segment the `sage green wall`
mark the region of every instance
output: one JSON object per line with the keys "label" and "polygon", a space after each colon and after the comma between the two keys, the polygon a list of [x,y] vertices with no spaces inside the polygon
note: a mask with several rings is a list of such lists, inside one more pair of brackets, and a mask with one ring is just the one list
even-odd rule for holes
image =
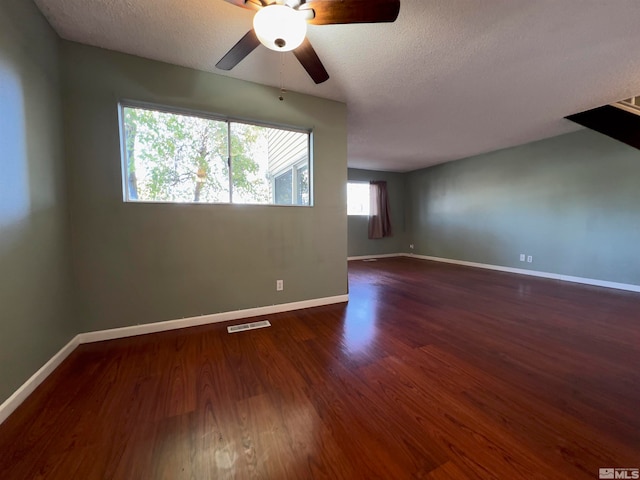
{"label": "sage green wall", "polygon": [[[346,105],[290,92],[283,103],[278,100],[278,89],[63,41],[65,129],[68,160],[71,207],[73,259],[83,331],[88,331],[340,295],[347,293],[346,148]],[[310,208],[275,206],[142,204],[123,203],[117,102],[122,98],[314,129],[314,206]],[[276,279],[284,279],[284,292],[275,292]]]}
{"label": "sage green wall", "polygon": [[61,348],[75,333],[69,301],[70,277],[69,237],[64,186],[64,169],[59,88],[57,37],[31,1],[5,0],[0,3],[0,403],[7,398]]}
{"label": "sage green wall", "polygon": [[390,214],[393,232],[393,236],[374,240],[368,239],[368,216],[348,216],[348,253],[349,257],[398,253],[406,251],[405,238],[405,206],[404,202],[405,188],[405,174],[399,173],[354,169],[348,169],[348,180],[355,182],[369,182],[373,180],[386,181],[389,196]]}
{"label": "sage green wall", "polygon": [[[586,278],[640,285],[640,257],[637,252],[640,244],[640,151],[592,131],[582,131],[412,172],[408,177],[408,230],[418,254],[555,273]],[[519,253],[533,255],[532,264],[519,262]]]}

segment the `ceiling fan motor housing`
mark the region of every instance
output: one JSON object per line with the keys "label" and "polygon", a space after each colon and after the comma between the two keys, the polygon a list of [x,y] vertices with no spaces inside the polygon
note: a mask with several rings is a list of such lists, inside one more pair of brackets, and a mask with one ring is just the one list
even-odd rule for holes
{"label": "ceiling fan motor housing", "polygon": [[253,22],[254,30],[260,42],[268,48],[277,51],[290,51],[298,47],[304,40],[307,30],[307,23],[303,14],[287,6],[283,5],[274,4],[263,8],[256,13]]}

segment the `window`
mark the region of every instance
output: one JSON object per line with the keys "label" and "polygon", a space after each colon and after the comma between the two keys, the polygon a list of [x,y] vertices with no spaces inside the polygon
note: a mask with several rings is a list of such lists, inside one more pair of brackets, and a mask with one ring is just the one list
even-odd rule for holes
{"label": "window", "polygon": [[349,182],[347,188],[347,211],[348,215],[363,215],[368,216],[370,209],[370,188],[369,183],[355,183]]}
{"label": "window", "polygon": [[121,109],[122,124],[124,199],[130,202],[221,203],[295,205],[311,205],[310,178],[310,133],[233,121],[211,117],[123,105]]}

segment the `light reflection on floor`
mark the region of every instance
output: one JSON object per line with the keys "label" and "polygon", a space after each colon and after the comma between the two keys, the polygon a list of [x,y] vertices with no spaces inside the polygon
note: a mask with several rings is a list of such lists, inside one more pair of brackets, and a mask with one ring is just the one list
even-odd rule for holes
{"label": "light reflection on floor", "polygon": [[[350,289],[350,298],[345,318],[344,329],[344,345],[347,353],[352,355],[357,354],[366,354],[373,344],[378,330],[378,312],[379,306],[378,302],[379,290],[378,286],[373,283],[362,283],[359,281],[357,285]],[[367,301],[358,301],[362,298]]]}

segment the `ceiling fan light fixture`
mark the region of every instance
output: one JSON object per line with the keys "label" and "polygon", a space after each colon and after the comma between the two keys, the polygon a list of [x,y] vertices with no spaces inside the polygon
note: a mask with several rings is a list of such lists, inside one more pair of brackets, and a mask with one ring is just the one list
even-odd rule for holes
{"label": "ceiling fan light fixture", "polygon": [[253,25],[256,35],[261,43],[271,50],[283,52],[293,50],[302,44],[306,35],[307,29],[307,23],[304,16],[297,11],[287,6],[274,4],[265,7],[258,11],[254,16]]}

